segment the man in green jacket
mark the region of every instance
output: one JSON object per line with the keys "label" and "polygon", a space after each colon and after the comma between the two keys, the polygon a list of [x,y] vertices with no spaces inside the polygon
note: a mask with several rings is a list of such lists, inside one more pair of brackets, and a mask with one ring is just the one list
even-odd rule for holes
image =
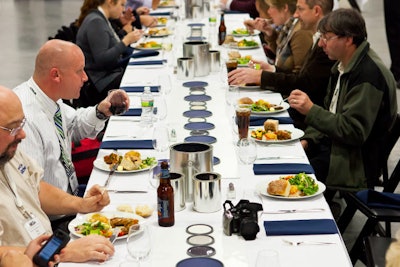
{"label": "man in green jacket", "polygon": [[[301,141],[319,180],[326,183],[329,189],[340,189],[356,191],[364,188],[373,187],[380,175],[382,167],[378,160],[384,156],[384,149],[385,139],[395,120],[397,112],[396,91],[396,84],[393,76],[376,54],[368,45],[365,22],[360,13],[352,9],[339,9],[327,15],[319,22],[318,29],[321,35],[318,45],[321,46],[330,59],[339,61],[333,66],[323,107],[314,104],[305,93],[299,90],[294,90],[290,95],[289,100],[290,106],[306,116],[305,121],[308,125],[305,135]],[[327,199],[333,196],[328,194]]]}

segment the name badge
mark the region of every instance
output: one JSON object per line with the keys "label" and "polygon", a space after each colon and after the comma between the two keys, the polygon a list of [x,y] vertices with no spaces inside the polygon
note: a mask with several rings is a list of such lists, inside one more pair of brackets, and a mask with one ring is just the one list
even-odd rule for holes
{"label": "name badge", "polygon": [[28,233],[32,240],[39,236],[46,233],[46,231],[42,224],[38,218],[32,218],[26,222],[24,226]]}

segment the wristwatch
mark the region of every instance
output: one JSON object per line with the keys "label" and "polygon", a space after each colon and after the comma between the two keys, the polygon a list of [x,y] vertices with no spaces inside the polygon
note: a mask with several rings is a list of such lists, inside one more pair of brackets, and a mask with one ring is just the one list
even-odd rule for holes
{"label": "wristwatch", "polygon": [[105,115],[105,114],[98,110],[98,103],[95,107],[96,113],[96,117],[101,120],[105,120],[109,118],[109,117]]}

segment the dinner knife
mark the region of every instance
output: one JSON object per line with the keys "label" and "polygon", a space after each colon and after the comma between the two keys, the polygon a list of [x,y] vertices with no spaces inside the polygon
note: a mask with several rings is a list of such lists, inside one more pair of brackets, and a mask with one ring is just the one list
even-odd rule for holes
{"label": "dinner knife", "polygon": [[316,212],[321,212],[326,210],[323,208],[310,208],[308,209],[285,209],[270,211],[263,211],[262,214],[278,214],[295,213],[299,213]]}
{"label": "dinner knife", "polygon": [[284,159],[302,159],[305,157],[303,156],[267,156],[269,157],[264,157],[256,158],[256,160],[267,160]]}
{"label": "dinner knife", "polygon": [[104,188],[107,188],[114,173],[118,166],[118,164],[114,164],[111,169],[109,173],[108,177],[104,185]]}

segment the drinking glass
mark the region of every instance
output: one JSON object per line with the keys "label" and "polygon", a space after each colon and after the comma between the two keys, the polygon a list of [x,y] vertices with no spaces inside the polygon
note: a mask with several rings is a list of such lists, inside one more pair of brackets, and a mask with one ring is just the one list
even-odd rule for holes
{"label": "drinking glass", "polygon": [[129,254],[138,264],[139,267],[141,262],[149,256],[151,249],[151,239],[149,231],[149,227],[146,225],[132,225],[129,229],[127,240],[127,247]]}
{"label": "drinking glass", "polygon": [[152,141],[153,147],[156,151],[160,152],[164,152],[168,150],[169,146],[169,135],[168,128],[166,125],[160,124],[156,124],[153,131],[153,136]]}
{"label": "drinking glass", "polygon": [[236,108],[236,116],[238,128],[239,138],[239,140],[246,138],[247,140],[248,134],[250,121],[251,109],[250,105],[237,105]]}
{"label": "drinking glass", "polygon": [[257,146],[255,141],[249,138],[244,138],[239,140],[238,145],[238,150],[239,158],[242,163],[247,165],[249,164],[253,164],[257,157]]}
{"label": "drinking glass", "polygon": [[240,96],[240,91],[239,86],[235,85],[228,85],[226,89],[226,95],[225,93],[226,103],[230,106],[234,106],[237,102]]}
{"label": "drinking glass", "polygon": [[172,86],[172,84],[171,80],[170,75],[166,74],[160,74],[158,77],[158,85],[160,86],[161,94],[166,95],[167,95],[171,92]]}
{"label": "drinking glass", "polygon": [[160,95],[160,96],[154,98],[154,106],[153,111],[154,119],[159,122],[164,120],[167,116],[167,107],[166,100],[164,96]]}
{"label": "drinking glass", "polygon": [[121,115],[126,112],[127,108],[126,109],[126,104],[125,99],[123,93],[124,91],[120,89],[115,89],[108,91],[108,93],[107,100],[111,103],[111,107],[109,108],[110,112],[114,115]]}
{"label": "drinking glass", "polygon": [[279,259],[279,255],[277,251],[268,249],[265,249],[258,252],[256,262],[256,267],[266,267],[264,266],[273,267],[280,267]]}

